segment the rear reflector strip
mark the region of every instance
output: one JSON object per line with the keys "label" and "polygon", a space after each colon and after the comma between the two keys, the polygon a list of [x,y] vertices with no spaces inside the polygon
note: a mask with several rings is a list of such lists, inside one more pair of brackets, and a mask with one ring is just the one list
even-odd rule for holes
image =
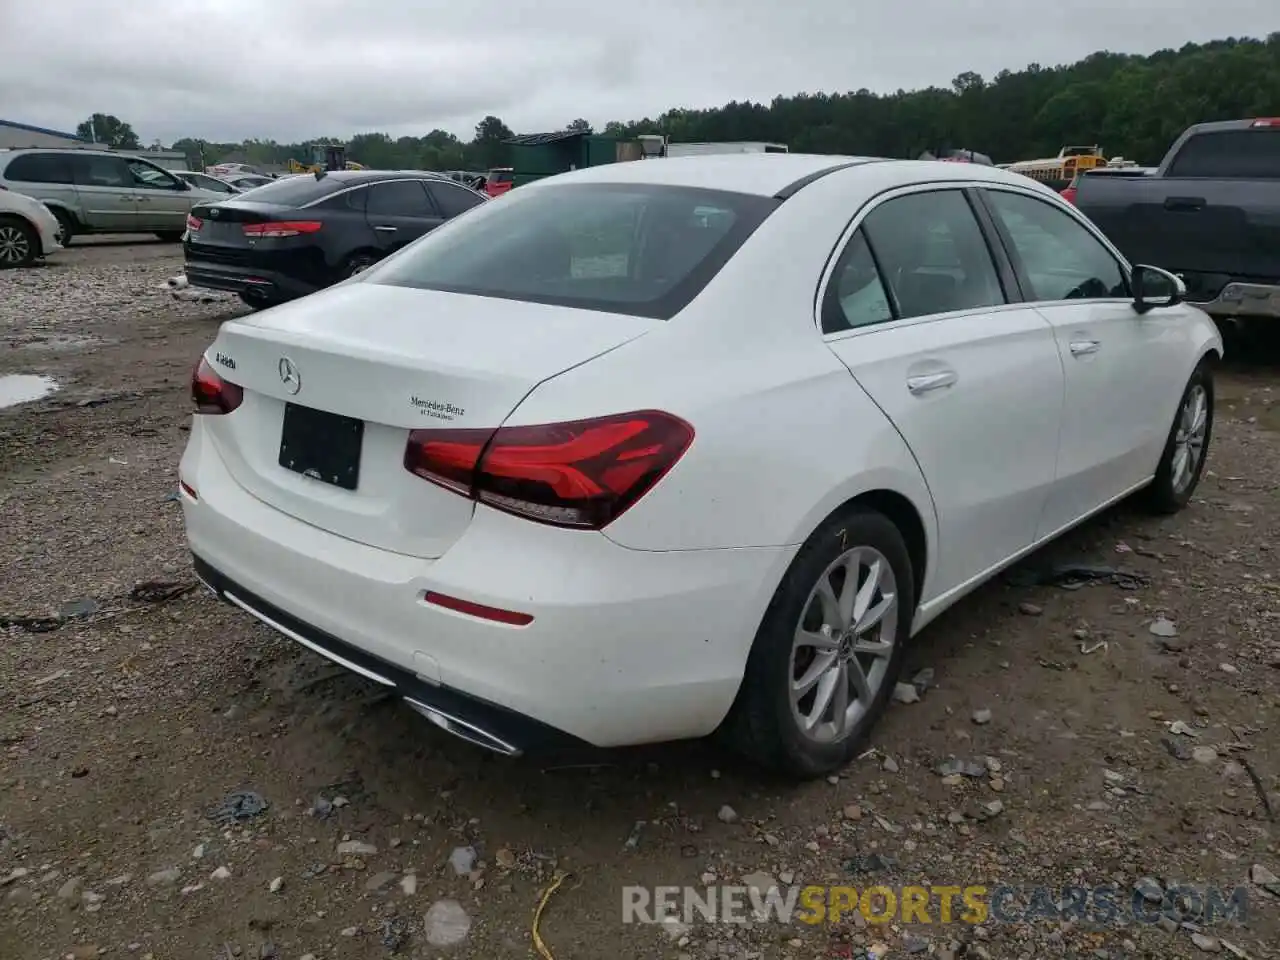
{"label": "rear reflector strip", "polygon": [[181,492],[185,494],[193,500],[197,500],[198,496],[196,490],[184,481],[180,481],[179,486]]}
{"label": "rear reflector strip", "polygon": [[535,618],[529,614],[492,607],[427,590],[424,596],[425,602],[466,615],[512,626],[526,626]]}

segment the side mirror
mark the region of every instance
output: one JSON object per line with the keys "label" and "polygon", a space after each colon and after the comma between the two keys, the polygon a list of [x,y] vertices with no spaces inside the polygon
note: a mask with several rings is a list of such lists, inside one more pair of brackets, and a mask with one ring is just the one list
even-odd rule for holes
{"label": "side mirror", "polygon": [[1179,277],[1167,271],[1157,267],[1139,264],[1134,266],[1131,275],[1135,311],[1141,315],[1157,308],[1173,306],[1184,301],[1186,294],[1185,284]]}

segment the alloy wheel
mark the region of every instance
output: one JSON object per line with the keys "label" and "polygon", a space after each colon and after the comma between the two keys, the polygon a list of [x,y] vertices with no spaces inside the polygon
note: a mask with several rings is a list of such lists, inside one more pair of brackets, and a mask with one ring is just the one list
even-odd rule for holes
{"label": "alloy wheel", "polygon": [[27,262],[31,254],[30,242],[24,231],[13,225],[0,225],[0,261],[10,265],[18,265]]}
{"label": "alloy wheel", "polygon": [[1174,453],[1172,461],[1172,484],[1176,493],[1181,494],[1190,486],[1194,479],[1203,456],[1208,419],[1208,399],[1207,392],[1202,384],[1196,383],[1188,392],[1180,411],[1174,442]]}
{"label": "alloy wheel", "polygon": [[898,627],[899,602],[896,578],[888,559],[876,549],[866,546],[846,550],[827,567],[807,598],[794,634],[789,682],[793,717],[805,737],[820,743],[838,742],[848,737],[871,708],[888,675]]}

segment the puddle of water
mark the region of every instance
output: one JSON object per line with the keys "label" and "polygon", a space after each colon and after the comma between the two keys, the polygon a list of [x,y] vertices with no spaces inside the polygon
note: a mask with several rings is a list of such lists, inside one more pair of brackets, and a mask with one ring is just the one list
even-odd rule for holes
{"label": "puddle of water", "polygon": [[95,336],[58,334],[49,335],[35,335],[27,337],[25,341],[17,344],[18,349],[36,350],[69,351],[105,344],[103,339]]}
{"label": "puddle of water", "polygon": [[40,399],[59,389],[59,384],[51,377],[35,375],[0,375],[0,409]]}

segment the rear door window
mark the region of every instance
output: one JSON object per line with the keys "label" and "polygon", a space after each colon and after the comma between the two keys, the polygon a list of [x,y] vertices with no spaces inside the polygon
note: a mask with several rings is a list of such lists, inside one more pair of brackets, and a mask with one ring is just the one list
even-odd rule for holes
{"label": "rear door window", "polygon": [[1193,135],[1183,145],[1175,156],[1168,171],[1169,177],[1233,179],[1280,179],[1280,129],[1261,128],[1210,132]]}
{"label": "rear door window", "polygon": [[135,182],[127,161],[121,157],[86,155],[72,157],[72,167],[76,184],[86,186],[133,189]]}
{"label": "rear door window", "polygon": [[2,173],[7,180],[34,183],[67,184],[73,183],[70,163],[66,154],[51,153],[34,153],[20,155],[12,160]]}
{"label": "rear door window", "polygon": [[995,266],[974,213],[961,190],[951,189],[908,194],[887,200],[868,214],[861,226],[878,261],[900,317],[907,318],[996,305],[1006,303]]}
{"label": "rear door window", "polygon": [[366,203],[367,214],[371,217],[429,217],[437,215],[421,182],[416,180],[406,180],[375,183],[369,189]]}
{"label": "rear door window", "polygon": [[525,187],[496,202],[481,203],[471,214],[448,223],[370,276],[369,281],[666,319],[672,316],[700,292],[779,202],[767,197],[694,188],[644,184],[567,184]]}

